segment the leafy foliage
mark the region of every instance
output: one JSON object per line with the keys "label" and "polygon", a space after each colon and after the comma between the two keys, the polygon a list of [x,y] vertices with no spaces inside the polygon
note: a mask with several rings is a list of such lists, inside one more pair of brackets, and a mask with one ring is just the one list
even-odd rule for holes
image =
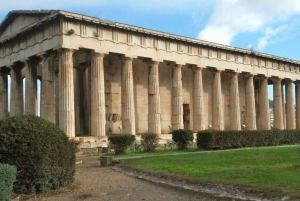
{"label": "leafy foliage", "polygon": [[0,162],[16,166],[18,171],[17,176],[17,180],[14,185],[14,191],[17,193],[43,193],[69,184],[73,181],[75,169],[75,151],[64,132],[62,131],[53,124],[39,117],[29,114],[16,116],[0,121]]}
{"label": "leafy foliage", "polygon": [[130,146],[135,140],[135,136],[130,134],[113,134],[108,136],[108,139],[115,151],[115,154],[118,154],[124,152],[128,146]]}
{"label": "leafy foliage", "polygon": [[141,135],[141,143],[143,147],[145,152],[151,152],[155,150],[155,149],[158,145],[158,135],[153,133],[145,133]]}
{"label": "leafy foliage", "polygon": [[180,149],[186,149],[189,142],[194,140],[193,132],[191,130],[181,129],[178,130],[173,130],[172,133],[172,137],[173,141],[177,144],[179,150]]}
{"label": "leafy foliage", "polygon": [[245,147],[273,146],[288,144],[296,144],[300,143],[300,130],[275,130],[257,131],[259,130],[251,131],[220,131],[208,130],[206,131],[199,131],[197,134],[197,143],[198,147],[210,150],[213,149],[227,149]]}
{"label": "leafy foliage", "polygon": [[0,200],[5,201],[10,201],[12,196],[13,187],[13,183],[16,181],[16,177],[17,171],[16,167],[6,164],[1,164],[0,162]]}

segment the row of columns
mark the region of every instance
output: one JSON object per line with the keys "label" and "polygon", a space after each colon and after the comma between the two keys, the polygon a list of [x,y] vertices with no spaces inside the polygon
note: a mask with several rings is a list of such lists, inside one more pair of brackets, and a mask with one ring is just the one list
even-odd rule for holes
{"label": "row of columns", "polygon": [[[59,119],[59,127],[70,137],[75,137],[75,109],[74,105],[73,50],[69,49],[62,49],[58,51],[59,55],[59,65],[58,74],[56,75],[54,67],[53,55],[41,55],[43,64],[42,75],[41,117],[42,117],[54,123]],[[104,136],[106,133],[105,126],[106,122],[105,105],[104,68],[103,59],[106,54],[93,52],[91,55],[91,95],[90,99],[91,127],[91,134],[94,136]],[[247,130],[254,130],[259,129],[266,130],[270,129],[270,120],[268,90],[268,77],[259,77],[259,103],[258,126],[256,120],[255,88],[252,74],[245,75],[246,83],[245,93],[246,113],[245,125]],[[125,57],[122,61],[122,71],[121,75],[122,81],[122,133],[126,133],[135,134],[135,115],[133,81],[133,58]],[[161,116],[159,82],[159,62],[153,60],[150,64],[148,92],[148,133],[154,133],[161,134]],[[182,69],[182,65],[178,64],[173,64],[172,69],[172,129],[183,129],[183,124]],[[224,109],[222,97],[221,76],[222,71],[213,69],[212,96],[212,129],[219,130],[224,130]],[[193,110],[194,118],[194,131],[206,129],[204,125],[202,67],[191,66],[194,73],[193,82],[194,106]],[[26,80],[25,112],[30,113],[37,114],[37,62],[29,59],[23,62],[29,71],[27,71]],[[11,105],[10,110],[11,116],[23,113],[23,85],[20,65],[13,65],[10,67],[11,79]],[[238,72],[230,72],[230,87],[229,91],[230,103],[230,130],[241,130],[241,113],[239,95]],[[277,78],[272,78],[274,85],[274,127],[278,129],[284,129],[284,114],[281,79]],[[293,98],[292,81],[286,82],[286,119],[287,129],[295,129],[295,116]],[[7,107],[8,109],[7,96],[2,96],[0,104],[1,118],[8,116]],[[297,103],[296,101],[297,111],[297,128],[300,128],[300,88],[297,82],[296,87]],[[2,68],[0,72],[0,89],[7,89],[7,68]],[[58,88],[55,81],[55,76],[58,76]],[[55,98],[55,95],[59,95],[59,98]],[[59,109],[56,108],[58,103]]]}

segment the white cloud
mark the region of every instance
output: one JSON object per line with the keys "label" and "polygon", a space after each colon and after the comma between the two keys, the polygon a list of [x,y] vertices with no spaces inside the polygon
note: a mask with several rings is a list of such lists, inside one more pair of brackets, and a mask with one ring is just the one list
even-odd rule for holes
{"label": "white cloud", "polygon": [[286,1],[270,0],[219,0],[215,7],[214,12],[209,21],[206,27],[199,33],[198,37],[199,39],[211,41],[229,45],[235,36],[240,33],[247,32],[257,32],[263,30],[265,26],[269,26],[273,24],[273,23],[284,22],[290,17],[295,14],[300,14],[300,4],[299,0],[289,0],[288,3]]}
{"label": "white cloud", "polygon": [[260,50],[265,48],[270,42],[272,38],[273,37],[286,28],[287,28],[287,25],[284,25],[280,26],[275,29],[271,28],[272,27],[267,27],[265,31],[265,33],[263,37],[259,39],[258,46],[257,44],[257,49],[259,49]]}

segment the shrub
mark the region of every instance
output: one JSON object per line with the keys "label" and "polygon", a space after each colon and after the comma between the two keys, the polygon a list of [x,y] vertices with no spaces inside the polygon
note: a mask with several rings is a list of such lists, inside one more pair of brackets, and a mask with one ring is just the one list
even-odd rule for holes
{"label": "shrub", "polygon": [[295,144],[300,143],[300,130],[270,130],[262,131],[258,130],[250,131],[218,131],[210,130],[208,131],[199,131],[197,134],[197,143],[198,147],[210,150],[215,149],[227,149],[245,147],[273,146],[288,144]]}
{"label": "shrub", "polygon": [[158,135],[153,133],[145,133],[141,135],[141,143],[143,147],[145,152],[151,152],[155,150],[155,149],[158,145]]}
{"label": "shrub", "polygon": [[73,181],[75,169],[75,154],[74,149],[64,132],[62,131],[53,124],[39,117],[29,114],[16,116],[0,121],[0,162],[16,166],[18,171],[17,176],[17,180],[14,185],[14,191],[17,193],[42,193],[67,185]]}
{"label": "shrub", "polygon": [[3,201],[10,201],[11,199],[13,189],[13,185],[16,180],[16,177],[17,171],[16,167],[6,164],[0,164],[0,200]]}
{"label": "shrub", "polygon": [[194,138],[193,133],[191,130],[182,129],[178,129],[180,130],[173,130],[172,133],[172,137],[173,141],[177,144],[179,150],[180,149],[186,149],[189,142],[190,140],[191,142]]}
{"label": "shrub", "polygon": [[113,134],[108,136],[108,139],[115,151],[115,154],[118,154],[124,152],[128,146],[130,146],[135,140],[135,136],[130,134]]}

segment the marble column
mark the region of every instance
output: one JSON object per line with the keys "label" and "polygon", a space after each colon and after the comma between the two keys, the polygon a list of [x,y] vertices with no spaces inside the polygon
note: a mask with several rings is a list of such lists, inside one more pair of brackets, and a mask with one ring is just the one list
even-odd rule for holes
{"label": "marble column", "polygon": [[293,84],[291,80],[286,80],[286,89],[285,87],[286,95],[286,127],[288,130],[292,130],[296,128],[295,123],[295,112],[293,92]]}
{"label": "marble column", "polygon": [[285,100],[284,91],[285,81],[282,81],[282,86],[281,90],[282,96],[282,114],[283,124],[283,128],[286,129],[286,107]]}
{"label": "marble column", "polygon": [[23,98],[23,85],[22,72],[23,65],[12,65],[11,68],[11,84],[10,103],[10,116],[12,116],[19,115],[24,113]]}
{"label": "marble column", "polygon": [[300,82],[298,81],[295,82],[296,88],[296,129],[300,129]]}
{"label": "marble column", "polygon": [[203,103],[203,87],[202,72],[202,68],[200,67],[195,66],[192,68],[194,72],[193,77],[193,81],[194,81],[193,85],[194,95],[194,102],[193,121],[193,131],[196,132],[200,131],[205,129],[204,120],[204,116],[203,112],[204,108]]}
{"label": "marble column", "polygon": [[60,84],[59,86],[60,81],[58,80],[60,80],[59,65],[60,61],[59,63],[59,57],[55,57],[54,62],[54,75],[55,75],[54,79],[55,87],[55,125],[59,127],[59,116],[60,114],[59,109],[59,105],[60,101],[59,100],[60,96],[59,98],[60,90]]}
{"label": "marble column", "polygon": [[161,115],[160,100],[159,79],[159,67],[158,69],[159,62],[155,61],[152,61],[150,65],[149,81],[148,88],[148,132],[151,133],[157,134],[161,134]]}
{"label": "marble column", "polygon": [[260,81],[261,81],[260,85],[259,98],[259,105],[260,109],[259,124],[260,122],[259,129],[262,130],[269,130],[270,128],[270,115],[269,106],[268,87],[268,78],[266,77],[262,77]]}
{"label": "marble column", "polygon": [[276,129],[280,129],[280,130],[284,129],[282,114],[283,110],[282,109],[282,92],[281,79],[277,78],[272,78],[273,82],[273,94],[274,106],[273,110],[274,118],[274,128]]}
{"label": "marble column", "polygon": [[241,119],[240,115],[241,115],[240,107],[239,92],[238,79],[238,75],[240,75],[236,72],[234,72],[231,74],[230,83],[230,129],[233,130],[241,130]]}
{"label": "marble column", "polygon": [[172,94],[172,130],[182,129],[184,128],[183,119],[183,107],[182,88],[182,65],[178,64],[177,64],[173,67]]}
{"label": "marble column", "polygon": [[32,114],[37,115],[37,105],[38,107],[37,98],[37,68],[38,62],[34,60],[29,59],[24,61],[25,66],[27,70],[26,74],[25,91],[25,113],[29,113]]}
{"label": "marble column", "polygon": [[253,75],[251,74],[245,76],[246,78],[246,84],[245,95],[246,113],[246,123],[245,121],[246,130],[255,130],[257,129],[256,122],[256,114],[255,99]]}
{"label": "marble column", "polygon": [[106,135],[106,131],[105,127],[106,123],[105,100],[104,74],[104,68],[103,59],[105,55],[105,54],[94,52],[92,53],[91,66],[91,119],[91,135],[94,136],[104,136]]}
{"label": "marble column", "polygon": [[56,122],[56,104],[55,81],[54,83],[55,78],[54,63],[54,59],[52,55],[43,55],[42,58],[42,71],[41,92],[41,117],[55,124]]}
{"label": "marble column", "polygon": [[122,133],[127,134],[131,134],[135,135],[136,131],[135,124],[135,114],[134,101],[133,80],[133,58],[128,57],[124,57],[126,58],[123,58],[122,69]]}
{"label": "marble column", "polygon": [[224,130],[224,119],[223,104],[221,88],[221,71],[219,70],[217,70],[213,72],[213,76],[212,95],[212,128],[215,130]]}
{"label": "marble column", "polygon": [[85,67],[83,80],[84,84],[83,89],[84,87],[84,106],[85,110],[84,114],[85,118],[85,130],[87,133],[91,133],[91,70],[90,63],[86,63],[85,65],[86,65]]}
{"label": "marble column", "polygon": [[8,108],[8,74],[10,70],[6,67],[2,67],[1,69],[0,67],[0,120],[1,120],[5,118],[9,117]]}
{"label": "marble column", "polygon": [[73,50],[71,49],[63,49],[59,50],[59,76],[60,74],[59,83],[60,90],[59,97],[59,125],[60,129],[64,131],[68,137],[75,137],[75,123],[74,100],[74,93],[73,70]]}

